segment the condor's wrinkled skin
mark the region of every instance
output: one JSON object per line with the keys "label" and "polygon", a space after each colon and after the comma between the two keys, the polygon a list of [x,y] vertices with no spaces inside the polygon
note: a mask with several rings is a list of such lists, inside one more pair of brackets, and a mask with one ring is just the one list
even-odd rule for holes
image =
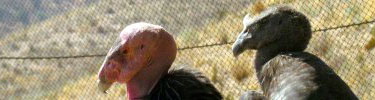
{"label": "condor's wrinkled skin", "polygon": [[114,45],[109,51],[102,65],[98,74],[99,80],[99,88],[102,92],[106,92],[114,82],[125,83],[126,85],[127,100],[192,100],[196,98],[207,98],[207,100],[221,100],[221,94],[216,89],[208,80],[208,79],[199,73],[194,71],[185,69],[169,70],[176,56],[177,48],[174,40],[172,36],[160,26],[141,22],[127,26],[120,34]]}
{"label": "condor's wrinkled skin", "polygon": [[[247,50],[257,50],[255,57],[255,68],[258,80],[261,86],[263,93],[263,99],[272,100],[356,100],[358,99],[346,83],[326,64],[316,56],[304,51],[306,49],[312,34],[310,24],[307,18],[301,13],[285,5],[282,5],[269,8],[257,16],[250,18],[249,14],[243,20],[244,28],[233,45],[232,50],[235,57]],[[253,94],[246,94],[243,96],[248,97]]]}

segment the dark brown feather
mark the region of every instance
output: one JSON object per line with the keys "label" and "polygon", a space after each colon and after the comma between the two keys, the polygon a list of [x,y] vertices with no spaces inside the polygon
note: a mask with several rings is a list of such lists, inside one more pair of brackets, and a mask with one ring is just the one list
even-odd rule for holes
{"label": "dark brown feather", "polygon": [[214,86],[209,80],[207,77],[203,76],[203,74],[197,71],[196,71],[189,69],[183,68],[185,69],[176,69],[170,70],[168,74],[161,78],[157,84],[151,92],[147,97],[144,97],[148,100],[221,100],[222,96]]}

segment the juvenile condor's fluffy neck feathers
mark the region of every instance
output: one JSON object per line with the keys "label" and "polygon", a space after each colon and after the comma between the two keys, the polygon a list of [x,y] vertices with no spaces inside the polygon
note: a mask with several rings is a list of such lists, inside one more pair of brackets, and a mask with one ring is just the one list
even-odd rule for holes
{"label": "juvenile condor's fluffy neck feathers", "polygon": [[211,83],[208,78],[204,77],[202,73],[187,68],[181,69],[183,68],[179,68],[177,69],[173,69],[169,71],[169,73],[162,77],[159,81],[155,87],[147,97],[146,96],[147,100],[221,100],[222,98],[221,94],[218,91]]}
{"label": "juvenile condor's fluffy neck feathers", "polygon": [[272,44],[270,44],[275,46],[267,46],[259,49],[256,53],[254,63],[255,61],[255,66],[256,72],[260,72],[262,70],[262,66],[267,62],[276,56],[280,53],[279,46]]}

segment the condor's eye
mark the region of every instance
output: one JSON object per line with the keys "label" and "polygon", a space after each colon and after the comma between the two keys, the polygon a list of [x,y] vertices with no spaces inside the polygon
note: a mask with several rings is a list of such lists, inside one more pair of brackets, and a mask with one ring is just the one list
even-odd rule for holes
{"label": "condor's eye", "polygon": [[144,45],[142,43],[140,46],[141,51],[144,47]]}
{"label": "condor's eye", "polygon": [[247,28],[245,32],[250,32],[252,30],[249,28]]}
{"label": "condor's eye", "polygon": [[126,50],[125,48],[122,52],[122,54],[126,55],[128,52],[127,48]]}

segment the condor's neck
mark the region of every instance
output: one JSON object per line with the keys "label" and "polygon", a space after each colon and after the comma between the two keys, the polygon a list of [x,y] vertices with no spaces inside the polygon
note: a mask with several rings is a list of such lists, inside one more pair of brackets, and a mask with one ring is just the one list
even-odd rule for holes
{"label": "condor's neck", "polygon": [[147,67],[143,69],[128,82],[126,83],[127,95],[127,100],[145,100],[145,99],[149,94],[160,79],[162,77],[166,74],[167,74],[170,64],[168,67],[155,65],[153,66],[147,66]]}
{"label": "condor's neck", "polygon": [[[261,69],[262,71],[263,65],[276,56],[280,53],[282,52],[282,51],[278,45],[268,45],[270,46],[263,47],[257,50],[255,57],[255,68],[257,73],[259,73],[260,73]],[[260,76],[257,74],[258,78]]]}

